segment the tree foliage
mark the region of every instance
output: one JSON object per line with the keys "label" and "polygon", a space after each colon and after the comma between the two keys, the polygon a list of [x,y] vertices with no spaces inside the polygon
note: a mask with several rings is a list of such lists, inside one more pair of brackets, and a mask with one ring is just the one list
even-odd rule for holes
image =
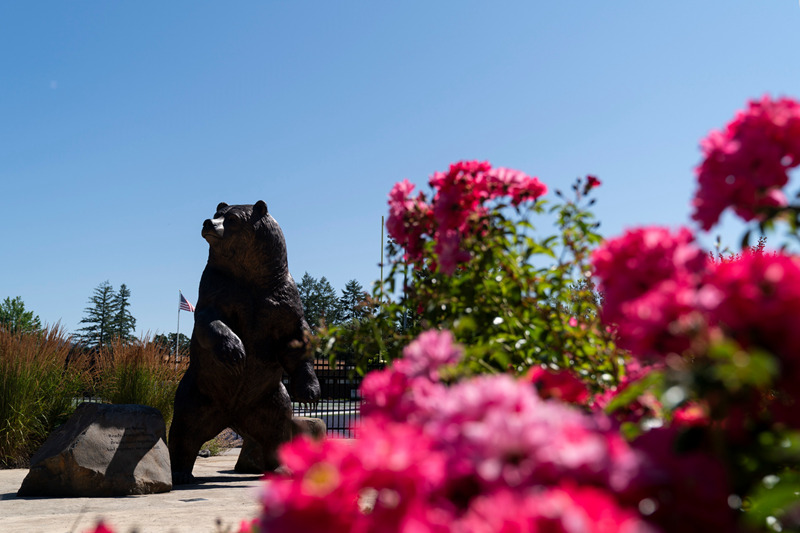
{"label": "tree foliage", "polygon": [[132,342],[134,338],[133,334],[135,330],[136,320],[131,313],[130,308],[130,300],[131,292],[129,288],[123,283],[114,297],[112,304],[114,314],[111,322],[112,336],[118,339],[125,344]]}
{"label": "tree foliage", "polygon": [[80,342],[87,346],[101,348],[109,345],[114,341],[119,341],[124,344],[132,342],[136,321],[129,309],[130,305],[129,300],[131,292],[124,283],[116,293],[108,280],[97,286],[89,300],[89,306],[84,309],[84,318],[79,322],[86,325],[79,329],[76,336]]}
{"label": "tree foliage", "polygon": [[323,325],[331,325],[339,323],[341,312],[339,300],[336,291],[325,276],[317,280],[306,271],[298,285],[298,289],[303,305],[305,317],[312,331],[316,331]]}
{"label": "tree foliage", "polygon": [[14,298],[6,297],[0,304],[0,327],[4,328],[11,333],[24,332],[38,332],[43,328],[39,317],[32,311],[27,311],[21,297],[17,296]]}
{"label": "tree foliage", "polygon": [[369,296],[360,283],[356,279],[351,279],[345,286],[339,299],[340,317],[341,321],[345,323],[352,321],[357,321],[363,319],[369,312],[369,306],[368,304]]}
{"label": "tree foliage", "polygon": [[178,355],[181,357],[188,357],[190,348],[190,338],[182,333],[179,334],[179,339],[176,338],[176,333],[170,333],[167,335],[161,334],[157,335],[153,338],[153,342],[161,348],[164,352],[174,355],[176,347],[176,339],[178,345]]}

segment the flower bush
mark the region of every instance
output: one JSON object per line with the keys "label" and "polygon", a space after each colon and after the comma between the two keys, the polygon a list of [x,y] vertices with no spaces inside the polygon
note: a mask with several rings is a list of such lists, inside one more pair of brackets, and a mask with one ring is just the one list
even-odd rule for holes
{"label": "flower bush", "polygon": [[[600,181],[594,175],[576,180],[569,200],[561,191],[555,191],[556,201],[551,205],[544,197],[549,189],[539,179],[511,169],[492,167],[488,162],[468,161],[453,164],[446,172],[435,172],[429,179],[430,192],[415,191],[415,186],[406,180],[396,184],[389,193],[389,217],[386,224],[391,239],[388,249],[390,272],[373,297],[380,303],[373,317],[356,327],[356,332],[332,329],[321,344],[323,354],[335,358],[337,343],[353,346],[362,355],[361,372],[367,369],[366,358],[388,362],[401,356],[405,347],[422,332],[433,328],[450,330],[466,351],[457,368],[448,369],[449,379],[482,373],[507,372],[522,375],[535,365],[571,370],[596,389],[615,383],[621,375],[612,334],[599,320],[597,294],[588,278],[590,251],[601,240],[596,231],[598,223],[588,210]],[[544,224],[555,224],[556,232],[543,231]]]}
{"label": "flower bush", "polygon": [[[525,174],[479,162],[461,162],[430,178],[431,193],[416,192],[408,180],[397,184],[390,193],[388,228],[391,238],[389,283],[378,292],[382,307],[359,327],[354,343],[359,350],[391,361],[387,367],[364,376],[362,422],[356,439],[315,442],[300,437],[280,450],[289,473],[267,475],[261,494],[264,512],[241,531],[422,532],[731,532],[800,530],[800,418],[796,390],[800,375],[800,258],[786,251],[768,252],[761,243],[734,256],[716,257],[701,250],[690,228],[639,227],[601,243],[589,208],[599,180],[594,175],[575,181],[569,201],[557,190],[557,203],[547,208],[545,184]],[[753,100],[722,132],[713,132],[703,142],[692,218],[708,231],[729,208],[763,234],[785,223],[792,239],[798,238],[800,207],[787,203],[788,171],[800,163],[800,104],[789,98]],[[532,215],[555,221],[557,234],[541,236],[531,221]],[[336,345],[336,330],[324,346]],[[402,291],[393,292],[402,276]]]}
{"label": "flower bush", "polygon": [[[798,206],[789,205],[783,187],[789,182],[788,170],[800,164],[800,104],[790,98],[753,100],[722,132],[712,132],[702,145],[704,159],[698,167],[693,218],[706,230],[711,229],[728,206],[753,226],[746,231],[742,254],[717,258],[701,253],[688,229],[637,228],[604,243],[593,254],[594,273],[606,299],[601,315],[618,327],[619,343],[648,370],[616,390],[605,393],[601,403],[639,428],[627,432],[648,440],[653,432],[644,427],[654,421],[671,425],[676,449],[684,453],[704,452],[722,458],[727,471],[726,489],[730,506],[737,509],[740,527],[781,531],[800,527],[800,480],[797,469],[800,452],[800,417],[797,400],[800,299],[800,258],[786,251],[765,252],[765,235],[785,223],[792,239],[798,238]],[[755,228],[763,234],[758,247],[747,248],[748,237]]]}
{"label": "flower bush", "polygon": [[694,210],[692,218],[700,223],[704,230],[709,230],[717,223],[722,212],[729,207],[733,208],[738,216],[747,221],[761,217],[770,208],[787,206],[787,199],[782,189],[788,182],[788,170],[800,164],[800,103],[790,98],[772,99],[766,96],[760,100],[754,100],[721,131],[713,131],[701,144],[704,157],[702,162],[697,168],[698,189],[692,203]]}
{"label": "flower bush", "polygon": [[[657,531],[656,524],[647,521],[638,510],[638,503],[649,494],[655,503],[669,487],[662,470],[654,477],[647,454],[622,439],[613,420],[600,414],[590,415],[560,401],[541,399],[528,381],[505,374],[481,376],[448,385],[440,380],[442,368],[456,363],[462,351],[454,345],[451,332],[428,331],[409,345],[401,358],[385,370],[368,374],[363,382],[364,420],[357,440],[314,442],[303,438],[283,447],[281,458],[293,473],[287,477],[273,476],[265,483],[262,496],[265,509],[258,524],[261,531],[563,531]],[[670,499],[681,494],[669,490]]]}

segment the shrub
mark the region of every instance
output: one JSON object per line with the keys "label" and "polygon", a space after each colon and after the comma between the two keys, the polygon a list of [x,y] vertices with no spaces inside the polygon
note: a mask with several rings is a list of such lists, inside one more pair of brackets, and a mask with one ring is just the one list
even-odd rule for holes
{"label": "shrub", "polygon": [[[600,182],[593,175],[575,181],[569,201],[559,190],[552,206],[543,197],[548,188],[541,182],[518,171],[494,167],[484,162],[458,162],[447,171],[434,173],[430,179],[431,193],[412,195],[414,186],[406,181],[396,184],[389,196],[390,215],[387,224],[391,241],[388,248],[389,274],[385,285],[376,289],[377,311],[369,320],[362,321],[353,341],[362,358],[369,357],[392,360],[421,332],[431,328],[449,329],[465,347],[465,355],[458,371],[466,374],[503,372],[524,373],[532,366],[545,365],[575,371],[597,387],[608,387],[621,377],[612,336],[598,321],[598,295],[588,277],[590,248],[600,241],[596,222],[587,208],[595,202],[591,195]],[[329,341],[320,345],[335,352],[336,342],[349,338],[347,333],[333,327]],[[547,224],[555,226],[555,233],[542,230]]]}
{"label": "shrub", "polygon": [[[591,215],[580,204],[596,185],[596,179],[579,180],[573,188],[576,199],[552,206],[560,232],[537,240],[527,214],[543,214],[542,185],[512,171],[513,183],[530,185],[537,192],[522,199],[494,186],[499,172],[484,163],[461,163],[431,177],[432,196],[414,195],[409,182],[397,184],[390,195],[391,285],[409,264],[413,269],[402,300],[386,303],[374,319],[386,333],[376,345],[391,359],[406,345],[404,356],[388,370],[367,375],[363,387],[366,419],[361,441],[350,445],[293,443],[284,448],[285,460],[294,466],[295,476],[266,484],[263,525],[270,527],[294,521],[294,501],[321,515],[344,531],[370,529],[373,518],[402,531],[421,523],[430,530],[477,529],[519,531],[538,527],[540,505],[547,507],[547,524],[556,531],[570,530],[558,512],[572,502],[574,520],[600,505],[608,511],[603,523],[635,530],[687,531],[782,530],[800,528],[800,417],[797,400],[800,299],[800,258],[788,252],[765,253],[763,237],[779,226],[789,230],[790,245],[800,239],[800,206],[790,204],[784,191],[789,171],[800,164],[800,103],[766,97],[752,102],[723,129],[703,141],[693,219],[708,231],[728,207],[750,224],[739,255],[714,261],[696,243],[692,229],[634,228],[598,246]],[[553,415],[545,431],[533,419],[548,412],[557,401],[531,408],[522,400],[507,404],[502,398],[521,385],[506,378],[502,387],[468,375],[480,370],[523,372],[544,362],[529,375],[541,397],[570,399],[594,412],[579,429],[564,430],[574,414]],[[426,336],[409,345],[409,337],[427,328],[448,329],[465,347],[464,367],[456,369],[449,351]],[[598,426],[629,439],[606,450],[600,444],[581,444]],[[587,475],[614,474],[613,460],[628,456],[629,478],[621,487]],[[603,493],[585,499],[553,483],[565,478]],[[401,473],[385,466],[403,458],[415,466]],[[364,494],[375,495],[365,509],[344,506],[344,501],[364,501]],[[443,462],[418,479],[413,472],[438,458]],[[508,517],[484,512],[525,503]],[[588,401],[575,376],[594,388],[594,398]],[[530,447],[532,435],[548,436],[548,446]],[[749,248],[749,235],[757,229],[763,236],[758,247]],[[586,467],[589,449],[606,467]],[[317,488],[326,503],[340,501],[329,509],[314,500]],[[570,467],[551,463],[558,457],[570,457]],[[588,294],[570,295],[568,287],[587,289]],[[385,434],[410,434],[385,443]],[[419,343],[426,344],[427,357],[419,357]],[[409,326],[393,332],[400,318]],[[589,519],[582,532],[600,524]],[[404,490],[409,486],[425,488],[413,494]],[[448,485],[461,487],[457,495],[447,491]],[[619,383],[601,379],[612,373]]]}
{"label": "shrub", "polygon": [[186,362],[176,366],[166,350],[156,343],[150,342],[146,339],[131,343],[115,342],[99,351],[96,360],[97,389],[95,393],[105,401],[117,404],[139,404],[158,408],[169,428],[174,408],[174,399],[178,384],[185,369]]}
{"label": "shrub", "polygon": [[57,325],[35,333],[12,333],[0,327],[0,467],[20,467],[28,465],[30,457],[43,443],[51,431],[67,419],[76,406],[76,398],[80,396],[87,383],[87,365],[84,359],[69,359],[71,340]]}

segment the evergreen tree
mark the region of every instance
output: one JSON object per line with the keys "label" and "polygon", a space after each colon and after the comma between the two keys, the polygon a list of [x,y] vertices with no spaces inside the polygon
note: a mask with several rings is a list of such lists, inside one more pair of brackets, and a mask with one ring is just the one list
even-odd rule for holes
{"label": "evergreen tree", "polygon": [[298,285],[298,289],[303,305],[305,317],[312,331],[316,331],[323,321],[327,325],[332,325],[340,322],[340,306],[336,291],[324,276],[318,280],[305,272]]}
{"label": "evergreen tree", "polygon": [[339,298],[340,317],[341,321],[346,322],[362,319],[368,312],[366,304],[368,295],[361,284],[357,280],[353,279],[348,281]]}
{"label": "evergreen tree", "polygon": [[305,318],[312,330],[316,329],[318,322],[318,315],[315,297],[315,288],[318,281],[307,272],[305,272],[298,285],[298,290],[303,306]]}
{"label": "evergreen tree", "polygon": [[19,295],[14,298],[6,297],[0,305],[0,327],[4,328],[12,333],[23,332],[36,332],[42,329],[41,321],[38,316],[31,311],[26,311],[24,303]]}
{"label": "evergreen tree", "polygon": [[[166,352],[174,356],[176,345],[176,333],[169,333],[168,335],[160,334],[154,337],[153,342]],[[190,338],[180,332],[178,343],[178,355],[181,357],[188,357],[190,349]]]}
{"label": "evergreen tree", "polygon": [[91,347],[102,347],[106,345],[112,340],[114,332],[113,322],[116,314],[114,307],[115,296],[113,288],[109,282],[105,281],[96,287],[93,295],[89,300],[90,306],[84,309],[85,315],[80,324],[88,324],[78,330],[77,338],[85,345]]}
{"label": "evergreen tree", "polygon": [[336,291],[324,275],[318,282],[317,291],[321,309],[321,317],[327,325],[333,325],[342,322],[340,318],[341,314],[339,299]]}
{"label": "evergreen tree", "polygon": [[113,315],[111,321],[111,336],[118,339],[123,343],[128,344],[134,340],[133,334],[135,330],[136,320],[132,315],[130,311],[130,304],[129,299],[131,295],[130,289],[123,283],[114,297],[112,303]]}

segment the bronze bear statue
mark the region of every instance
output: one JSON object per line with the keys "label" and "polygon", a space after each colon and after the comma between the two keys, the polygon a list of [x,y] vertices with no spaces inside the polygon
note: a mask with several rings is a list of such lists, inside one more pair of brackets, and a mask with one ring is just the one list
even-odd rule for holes
{"label": "bronze bear statue", "polygon": [[193,482],[192,471],[197,454],[203,444],[228,426],[263,449],[266,470],[278,467],[277,448],[291,438],[292,412],[290,397],[282,382],[284,372],[289,376],[293,399],[313,403],[319,400],[320,389],[309,353],[309,332],[297,287],[288,270],[286,244],[281,228],[270,214],[264,200],[251,205],[228,205],[220,202],[213,218],[203,221],[202,235],[209,245],[209,257],[201,278],[191,341],[189,366],[177,389],[168,443],[174,484],[184,484]]}

